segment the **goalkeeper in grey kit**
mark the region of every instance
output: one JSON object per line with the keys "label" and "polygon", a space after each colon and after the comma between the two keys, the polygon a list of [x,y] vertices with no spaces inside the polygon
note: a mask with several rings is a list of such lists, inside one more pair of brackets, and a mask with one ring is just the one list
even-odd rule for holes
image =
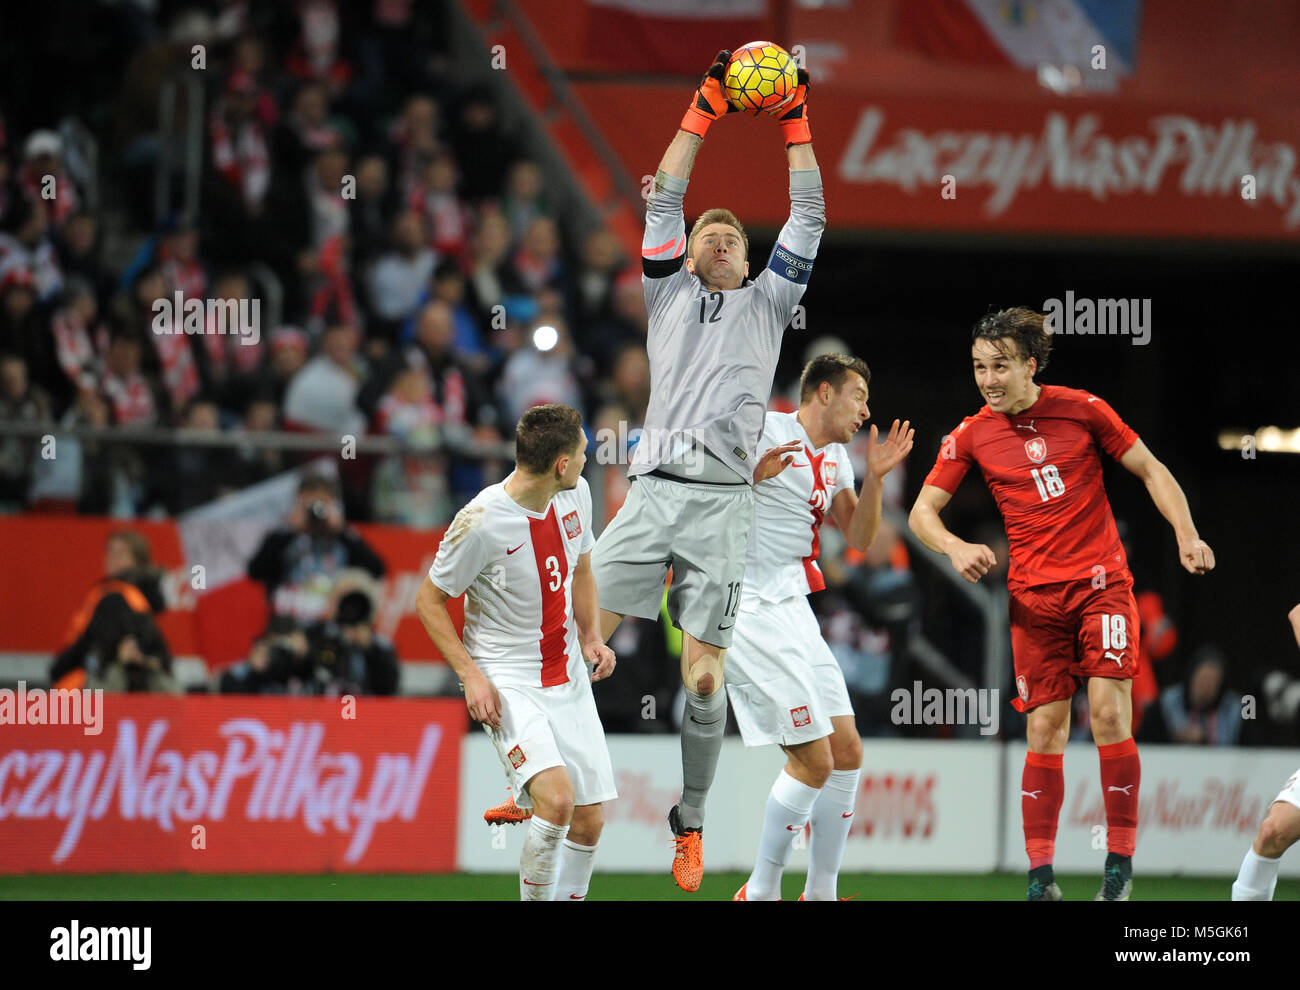
{"label": "goalkeeper in grey kit", "polygon": [[677,843],[672,875],[684,890],[697,891],[702,877],[702,833],[705,799],[714,777],[725,726],[724,662],[740,599],[753,506],[753,471],[783,334],[808,282],[826,219],[821,178],[812,149],[806,103],[809,76],[801,68],[795,97],[776,112],[789,160],[791,212],[763,272],[749,280],[748,238],[738,219],[726,209],[707,209],[686,236],[683,202],[693,161],[709,125],[732,111],[721,86],[730,52],[723,50],[707,72],[659,166],[648,202],[643,251],[643,284],[649,317],[648,347],[652,389],[641,441],[635,447],[628,473],[634,482],[624,505],[599,538],[592,557],[606,642],[625,614],[650,619],[658,615],[668,569],[674,574],[667,601],[670,617],[683,633],[681,672],[687,698],[681,738],[683,773],[682,798],[668,816]]}

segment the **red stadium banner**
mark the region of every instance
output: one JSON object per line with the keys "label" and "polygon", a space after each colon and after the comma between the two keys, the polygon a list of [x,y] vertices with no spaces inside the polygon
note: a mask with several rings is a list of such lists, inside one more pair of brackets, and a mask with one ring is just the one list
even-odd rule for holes
{"label": "red stadium banner", "polygon": [[[75,516],[30,515],[0,517],[0,540],[8,561],[0,576],[0,652],[55,653],[66,645],[70,622],[92,586],[103,576],[103,546],[109,533],[121,528],[140,532],[149,542],[154,562],[164,569],[164,594],[171,606],[157,621],[174,656],[201,656],[215,669],[247,656],[249,646],[265,627],[267,611],[263,586],[244,578],[204,592],[195,592],[175,521],[127,521]],[[378,593],[376,629],[393,640],[400,660],[442,660],[414,612],[414,596],[437,552],[443,531],[362,524],[356,528],[386,564],[387,572]],[[459,629],[461,604],[458,598],[450,607]]]}
{"label": "red stadium banner", "polygon": [[[965,98],[861,97],[826,91],[809,99],[811,126],[825,187],[829,233],[864,229],[914,232],[1147,237],[1295,242],[1300,236],[1300,147],[1292,116],[1272,110],[1206,109],[1080,99],[1051,104]],[[687,197],[688,219],[715,205],[732,209],[746,225],[780,227],[789,211],[785,162],[775,122],[738,116],[713,126],[695,164]],[[573,88],[638,185],[653,172],[682,115],[682,85],[579,82]]]}
{"label": "red stadium banner", "polygon": [[[460,747],[466,724],[461,701],[358,698],[350,714],[343,699],[129,695],[108,694],[82,712],[81,724],[13,724],[15,699],[0,697],[0,716],[5,722],[0,749],[0,873],[192,872],[199,873],[447,872],[455,869]],[[27,691],[25,713],[36,713],[34,695]]]}

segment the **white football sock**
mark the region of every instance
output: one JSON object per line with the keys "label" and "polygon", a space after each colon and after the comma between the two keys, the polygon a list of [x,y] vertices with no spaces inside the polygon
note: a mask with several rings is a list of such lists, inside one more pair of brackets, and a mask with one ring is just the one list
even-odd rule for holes
{"label": "white football sock", "polygon": [[747,882],[746,900],[778,900],[780,896],[780,880],[792,849],[795,836],[806,825],[820,790],[801,783],[783,769],[772,786],[766,806],[756,865]]}
{"label": "white football sock", "polygon": [[529,831],[521,852],[520,883],[521,901],[547,901],[555,899],[557,866],[562,842],[568,834],[569,825],[561,826],[545,821],[535,814],[530,820]]}
{"label": "white football sock", "polygon": [[805,900],[836,900],[838,875],[855,807],[860,770],[832,770],[812,810],[811,821],[810,861],[804,894]]}
{"label": "white football sock", "polygon": [[566,837],[562,845],[558,877],[555,886],[555,900],[560,901],[570,900],[577,901],[584,900],[587,894],[593,870],[596,845],[587,846],[578,844]]}
{"label": "white football sock", "polygon": [[1270,859],[1257,855],[1252,847],[1247,851],[1240,868],[1238,877],[1232,887],[1232,901],[1271,901],[1276,887],[1280,858]]}

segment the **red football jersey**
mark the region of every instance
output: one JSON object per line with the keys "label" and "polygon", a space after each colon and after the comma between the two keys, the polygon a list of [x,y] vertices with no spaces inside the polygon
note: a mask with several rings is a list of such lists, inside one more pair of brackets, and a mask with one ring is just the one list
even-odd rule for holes
{"label": "red football jersey", "polygon": [[944,438],[938,459],[924,482],[954,494],[972,463],[978,464],[1002,514],[1010,546],[1009,587],[1014,589],[1077,580],[1092,580],[1103,567],[1107,582],[1127,570],[1127,563],[1103,484],[1099,449],[1119,460],[1139,438],[1105,401],[1082,390],[1046,385],[1035,403],[1015,416],[991,411],[987,405]]}

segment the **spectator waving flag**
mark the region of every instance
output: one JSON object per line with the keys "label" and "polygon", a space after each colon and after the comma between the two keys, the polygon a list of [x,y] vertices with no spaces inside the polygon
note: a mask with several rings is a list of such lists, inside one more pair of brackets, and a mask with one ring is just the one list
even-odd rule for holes
{"label": "spectator waving flag", "polygon": [[[899,7],[898,38],[900,45],[941,59],[993,66],[1006,65],[1037,70],[1044,66],[1076,68],[1088,88],[1108,88],[1134,71],[1142,0],[910,0]],[[1096,45],[1104,49],[1104,72],[1096,68]]]}

